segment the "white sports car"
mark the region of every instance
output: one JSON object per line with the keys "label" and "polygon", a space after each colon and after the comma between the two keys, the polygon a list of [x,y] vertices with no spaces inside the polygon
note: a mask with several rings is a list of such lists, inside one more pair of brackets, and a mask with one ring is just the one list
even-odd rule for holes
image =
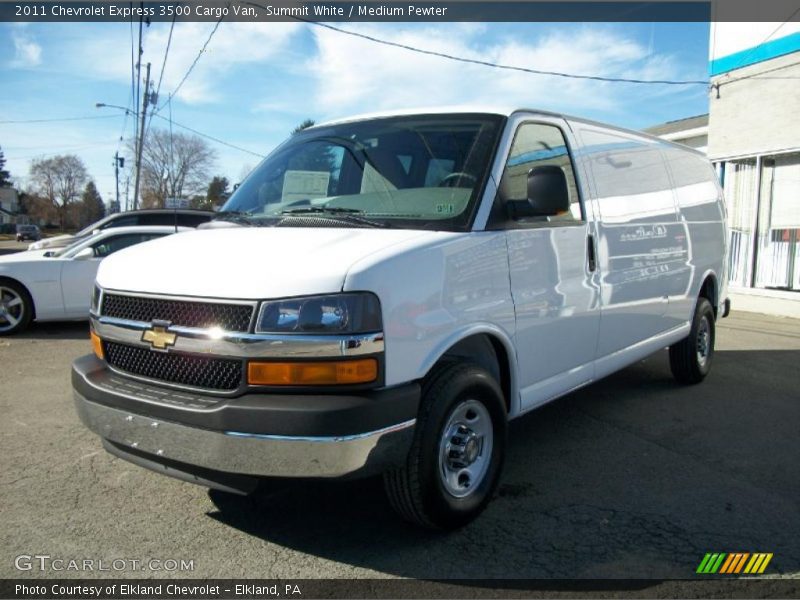
{"label": "white sports car", "polygon": [[107,256],[119,250],[145,241],[192,229],[187,227],[161,226],[138,226],[107,229],[77,239],[65,248],[53,251],[44,250],[20,252],[0,257],[0,336],[17,333],[26,328],[31,321],[81,320],[88,319],[92,288],[100,261]]}

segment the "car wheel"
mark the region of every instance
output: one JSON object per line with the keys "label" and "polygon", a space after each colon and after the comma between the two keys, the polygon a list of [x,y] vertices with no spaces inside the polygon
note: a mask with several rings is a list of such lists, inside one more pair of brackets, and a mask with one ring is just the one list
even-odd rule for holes
{"label": "car wheel", "polygon": [[498,484],[504,458],[507,427],[506,407],[500,386],[486,370],[471,364],[450,364],[438,370],[424,383],[422,399],[415,429],[415,437],[405,465],[384,474],[384,486],[391,505],[404,519],[427,528],[450,530],[470,522],[484,510]]}
{"label": "car wheel", "polygon": [[32,320],[33,312],[33,302],[27,290],[15,281],[0,280],[0,336],[15,334],[25,329]]}
{"label": "car wheel", "polygon": [[695,311],[689,335],[685,339],[669,348],[670,366],[673,375],[678,382],[685,384],[695,384],[701,382],[709,372],[714,354],[715,332],[715,316],[711,303],[705,298],[700,297],[698,301]]}

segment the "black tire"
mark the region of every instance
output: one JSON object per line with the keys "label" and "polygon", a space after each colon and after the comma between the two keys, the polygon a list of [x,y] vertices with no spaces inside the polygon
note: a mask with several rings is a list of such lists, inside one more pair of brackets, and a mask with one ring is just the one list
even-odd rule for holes
{"label": "black tire", "polygon": [[[400,516],[410,522],[430,529],[451,530],[467,524],[482,512],[490,500],[497,486],[504,461],[507,432],[507,413],[502,391],[491,374],[476,365],[458,363],[446,365],[434,372],[423,384],[422,397],[415,429],[415,437],[405,466],[384,473],[384,486],[391,505]],[[480,420],[484,433],[491,429],[492,436],[478,436],[470,429],[458,429],[458,436],[463,431],[466,437],[458,438],[459,443],[466,439],[460,456],[483,471],[471,490],[468,476],[460,474],[450,481],[462,485],[461,477],[466,477],[461,498],[450,492],[440,472],[444,464],[451,464],[450,460],[442,462],[444,455],[452,456],[451,444],[443,441],[446,427],[450,432],[458,411],[464,411],[465,419],[469,419],[471,415]],[[483,453],[490,442],[492,450]],[[447,471],[452,474],[458,471],[457,467]],[[477,458],[472,455],[479,446]],[[449,439],[455,443],[456,435]],[[488,414],[490,423],[485,422]]]}
{"label": "black tire", "polygon": [[715,315],[711,304],[706,298],[700,297],[697,303],[691,327],[690,333],[686,338],[669,348],[670,366],[672,374],[678,382],[688,385],[700,383],[710,371],[714,353],[715,333]]}
{"label": "black tire", "polygon": [[15,281],[6,279],[0,279],[0,336],[12,335],[20,332],[27,328],[33,318],[34,306],[30,295],[25,287]]}

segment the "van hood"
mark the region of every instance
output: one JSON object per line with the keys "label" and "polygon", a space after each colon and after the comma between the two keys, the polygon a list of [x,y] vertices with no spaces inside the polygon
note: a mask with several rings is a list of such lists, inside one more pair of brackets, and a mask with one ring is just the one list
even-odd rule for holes
{"label": "van hood", "polygon": [[435,236],[436,232],[414,230],[234,227],[221,229],[198,230],[165,237],[120,251],[103,260],[97,274],[97,283],[105,289],[173,295],[238,299],[257,299],[337,292],[342,290],[346,274],[355,262],[374,253],[416,238]]}

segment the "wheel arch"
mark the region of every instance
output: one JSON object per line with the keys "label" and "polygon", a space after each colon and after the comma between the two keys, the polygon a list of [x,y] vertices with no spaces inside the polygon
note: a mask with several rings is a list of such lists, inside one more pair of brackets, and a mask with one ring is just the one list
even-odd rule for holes
{"label": "wheel arch", "polygon": [[424,364],[422,370],[425,378],[442,362],[457,359],[469,359],[495,376],[503,392],[506,407],[509,417],[515,416],[519,410],[516,355],[512,342],[505,332],[493,326],[475,326],[459,332],[449,337],[432,352]]}
{"label": "wheel arch", "polygon": [[719,286],[717,277],[714,272],[709,270],[703,276],[700,287],[697,294],[697,298],[704,297],[711,303],[715,317],[717,317],[719,306]]}

